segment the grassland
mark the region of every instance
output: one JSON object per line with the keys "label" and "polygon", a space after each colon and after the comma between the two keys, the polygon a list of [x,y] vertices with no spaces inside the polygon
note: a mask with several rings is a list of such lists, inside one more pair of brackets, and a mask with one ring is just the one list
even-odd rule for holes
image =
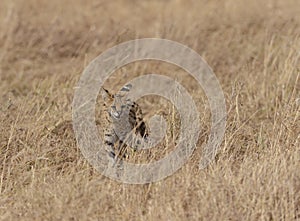
{"label": "grassland", "polygon": [[[0,220],[296,220],[300,220],[300,69],[300,4],[299,0],[207,1],[178,0],[130,1],[75,1],[1,0],[0,9]],[[140,62],[123,68],[115,73],[113,79],[106,84],[111,87],[125,83],[127,79],[146,73],[153,72],[174,77],[186,87],[195,100],[201,114],[201,135],[194,156],[175,174],[159,182],[145,185],[131,185],[118,183],[103,176],[89,165],[77,146],[71,127],[66,126],[54,133],[55,129],[71,119],[71,110],[74,88],[83,70],[91,60],[105,50],[119,43],[141,37],[158,37],[177,41],[194,49],[207,61],[217,76],[225,94],[228,115],[226,133],[216,159],[208,168],[198,171],[198,162],[201,156],[201,148],[207,139],[210,123],[209,108],[204,94],[187,74],[175,67],[161,62]],[[160,111],[169,115],[173,111],[163,102],[151,102],[141,101],[146,112]]]}

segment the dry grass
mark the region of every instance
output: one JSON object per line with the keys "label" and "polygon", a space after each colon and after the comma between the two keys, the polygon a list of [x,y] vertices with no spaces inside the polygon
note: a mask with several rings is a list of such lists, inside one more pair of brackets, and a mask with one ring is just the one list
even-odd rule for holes
{"label": "dry grass", "polygon": [[[225,220],[300,220],[300,122],[299,118],[300,98],[300,67],[299,62],[300,34],[299,0],[240,1],[166,1],[142,1],[132,0],[125,3],[121,1],[94,1],[87,4],[83,1],[50,1],[24,0],[16,1],[2,0],[0,4],[0,167],[0,220]],[[75,86],[85,66],[96,56],[113,45],[139,37],[160,37],[178,41],[191,47],[203,56],[214,70],[225,93],[228,112],[227,131],[216,161],[204,170],[197,170],[200,151],[196,151],[187,164],[172,176],[162,181],[147,185],[129,185],[117,183],[96,172],[86,161],[77,147],[70,126],[57,133],[51,133],[51,128],[71,119],[71,105]],[[185,74],[173,67],[159,63],[140,62],[132,73],[127,70],[134,70],[129,66],[115,74],[115,78],[109,83],[113,86],[122,83],[128,79],[141,73],[152,72],[169,75],[179,80],[194,97],[202,116],[203,133],[199,142],[199,150],[205,140],[209,129],[209,110],[202,92]],[[144,101],[146,112],[162,109],[166,113],[170,113],[163,104],[153,107]]]}

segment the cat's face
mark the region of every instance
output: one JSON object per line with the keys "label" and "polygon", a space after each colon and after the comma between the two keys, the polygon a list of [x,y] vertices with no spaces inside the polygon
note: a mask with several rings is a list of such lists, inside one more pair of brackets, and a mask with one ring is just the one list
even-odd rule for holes
{"label": "cat's face", "polygon": [[109,114],[113,119],[119,119],[126,114],[128,115],[129,109],[130,111],[131,102],[126,97],[127,93],[130,91],[131,87],[131,85],[127,85],[123,87],[120,92],[114,95],[113,95],[107,90],[103,88],[102,89],[101,91],[103,100]]}

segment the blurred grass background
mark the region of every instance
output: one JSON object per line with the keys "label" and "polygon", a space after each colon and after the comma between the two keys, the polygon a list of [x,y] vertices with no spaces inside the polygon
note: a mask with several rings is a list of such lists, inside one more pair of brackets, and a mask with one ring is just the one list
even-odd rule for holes
{"label": "blurred grass background", "polygon": [[[0,4],[0,196],[0,220],[226,220],[300,220],[300,128],[299,111],[300,85],[299,81],[300,17],[300,2],[296,0],[234,1],[155,0],[151,1],[88,1],[76,0],[72,1],[2,0]],[[156,183],[145,185],[130,185],[118,183],[103,176],[92,168],[81,154],[76,144],[71,127],[65,126],[60,133],[52,133],[52,129],[71,120],[71,108],[74,88],[83,70],[91,60],[105,50],[121,42],[144,37],[166,38],[187,45],[199,53],[213,69],[224,91],[228,113],[226,134],[216,160],[206,169],[199,171],[197,167],[202,145],[206,141],[209,130],[209,108],[202,92],[188,75],[174,66],[158,62],[139,62],[118,70],[108,85],[113,88],[132,77],[151,72],[168,75],[182,83],[193,96],[201,114],[202,133],[198,143],[199,147],[191,159],[174,175]],[[163,102],[156,102],[154,106],[151,100],[142,102],[146,113],[161,111],[167,115],[173,111]]]}

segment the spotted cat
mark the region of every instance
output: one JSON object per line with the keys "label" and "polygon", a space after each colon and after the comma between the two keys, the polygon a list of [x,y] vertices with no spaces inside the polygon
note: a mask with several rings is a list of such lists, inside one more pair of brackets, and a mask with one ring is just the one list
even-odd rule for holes
{"label": "spotted cat", "polygon": [[104,111],[104,119],[106,122],[106,128],[104,128],[104,141],[105,147],[109,152],[110,156],[116,159],[128,158],[128,154],[129,146],[125,144],[129,137],[131,131],[135,134],[138,139],[129,142],[131,150],[136,150],[141,142],[142,140],[147,142],[148,132],[148,128],[143,118],[143,114],[141,109],[139,105],[127,98],[126,94],[127,95],[133,85],[129,84],[123,87],[120,92],[116,94],[111,94],[106,88],[101,88],[101,93],[103,101]]}

